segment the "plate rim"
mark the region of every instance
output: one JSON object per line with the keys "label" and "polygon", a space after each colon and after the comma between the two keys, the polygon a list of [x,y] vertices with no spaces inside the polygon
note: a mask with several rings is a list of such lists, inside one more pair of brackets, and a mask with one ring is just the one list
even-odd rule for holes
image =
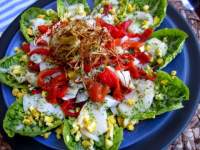
{"label": "plate rim", "polygon": [[[197,107],[200,100],[200,85],[196,91],[197,91],[197,95],[195,100],[192,101],[191,98],[189,102],[194,104],[193,108],[184,120],[184,123],[182,123],[182,126],[177,129],[176,133],[174,132],[168,140],[162,140],[162,143],[160,143],[162,139],[158,139],[158,145],[151,145],[152,147],[150,148],[154,148],[155,146],[155,149],[160,148],[165,148],[176,138],[180,135],[180,134],[186,127],[189,123],[196,110]],[[200,46],[196,36],[195,35],[188,22],[184,19],[182,15],[180,15],[176,9],[169,3],[168,8],[168,13],[172,15],[179,20],[179,28],[184,30],[189,36],[188,41],[189,39],[194,42],[192,48],[193,46],[196,50],[198,54],[199,57],[200,55]],[[21,15],[25,10],[17,17],[10,25],[9,25],[2,35],[0,39],[0,46],[1,44],[0,51],[0,58],[4,57],[5,54],[10,42],[8,39],[12,39],[13,35],[19,30],[19,22]],[[30,8],[31,7],[43,7],[48,4],[53,2],[56,0],[51,0],[41,1],[41,0],[36,2],[27,8],[26,10]],[[126,148],[126,149],[130,149],[134,147],[132,146],[136,147],[133,149],[137,149],[146,148],[141,145],[149,145],[139,142],[137,143]],[[4,114],[5,116],[5,110],[6,112],[7,108],[5,104],[5,101],[2,96],[2,90],[0,90],[0,92],[1,104],[3,101],[3,108],[2,112],[4,112],[0,115]],[[143,141],[146,141],[146,143],[152,143],[152,139],[151,141],[147,136],[146,139]],[[198,75],[200,75],[200,71],[198,71]],[[180,27],[181,23],[183,25]],[[2,124],[2,120],[1,118],[1,122]],[[200,60],[199,63],[200,65]],[[139,146],[134,146],[137,145]],[[147,148],[148,146],[145,147]]]}

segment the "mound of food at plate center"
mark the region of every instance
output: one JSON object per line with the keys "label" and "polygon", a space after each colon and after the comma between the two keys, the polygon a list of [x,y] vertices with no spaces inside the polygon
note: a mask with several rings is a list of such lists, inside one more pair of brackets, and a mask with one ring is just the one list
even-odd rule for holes
{"label": "mound of food at plate center", "polygon": [[74,20],[69,22],[63,27],[58,28],[54,30],[50,41],[51,53],[52,58],[55,62],[56,63],[60,65],[63,64],[71,67],[78,66],[85,62],[90,63],[94,62],[97,58],[104,56],[105,57],[110,54],[112,54],[111,50],[106,49],[106,44],[112,40],[112,38],[109,32],[103,28],[99,26],[96,25],[96,21],[92,19],[88,20]]}

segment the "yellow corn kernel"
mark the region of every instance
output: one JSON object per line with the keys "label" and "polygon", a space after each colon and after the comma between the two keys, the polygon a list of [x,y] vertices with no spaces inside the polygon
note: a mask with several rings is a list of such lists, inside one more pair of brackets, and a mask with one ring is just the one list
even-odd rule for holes
{"label": "yellow corn kernel", "polygon": [[174,69],[172,72],[171,70],[171,75],[174,76],[176,76],[177,73]]}
{"label": "yellow corn kernel", "polygon": [[162,55],[161,50],[160,49],[156,49],[155,52],[157,56],[161,57]]}
{"label": "yellow corn kernel", "polygon": [[43,98],[47,97],[47,94],[49,94],[45,91],[41,91],[43,92],[41,93],[42,97],[45,97]]}
{"label": "yellow corn kernel", "polygon": [[28,35],[32,36],[33,34],[33,32],[31,28],[27,28],[27,31]]}
{"label": "yellow corn kernel", "polygon": [[161,80],[161,84],[166,85],[168,82],[168,80]]}
{"label": "yellow corn kernel", "polygon": [[104,11],[104,9],[102,8],[98,11],[102,14]]}
{"label": "yellow corn kernel", "polygon": [[31,112],[33,117],[37,120],[38,120],[40,116],[40,112],[35,109],[33,109],[35,110]]}
{"label": "yellow corn kernel", "polygon": [[133,5],[129,4],[128,5],[128,9],[127,7],[128,12],[130,12],[134,11],[134,9]]}
{"label": "yellow corn kernel", "polygon": [[161,58],[159,58],[158,57],[157,62],[159,65],[163,64],[164,60]]}
{"label": "yellow corn kernel", "polygon": [[135,100],[133,99],[128,99],[126,102],[127,105],[132,106],[135,104]]}
{"label": "yellow corn kernel", "polygon": [[63,125],[59,127],[55,130],[56,133],[56,137],[57,139],[61,139],[61,137],[63,130]]}
{"label": "yellow corn kernel", "polygon": [[20,94],[20,90],[17,88],[13,88],[12,93],[13,96],[17,96],[18,94],[19,92]]}
{"label": "yellow corn kernel", "polygon": [[54,120],[55,119],[51,116],[45,116],[44,119],[45,122],[48,123],[52,123]]}
{"label": "yellow corn kernel", "polygon": [[105,141],[106,148],[109,148],[113,146],[113,141],[110,140],[106,138]]}
{"label": "yellow corn kernel", "polygon": [[146,51],[150,51],[151,50],[151,46],[147,44],[146,46],[145,44],[145,49]]}
{"label": "yellow corn kernel", "polygon": [[155,16],[153,20],[154,25],[159,23],[160,22],[160,18],[156,16]]}
{"label": "yellow corn kernel", "polygon": [[103,5],[109,5],[110,4],[109,1],[105,0],[103,1]]}
{"label": "yellow corn kernel", "polygon": [[114,20],[115,22],[119,22],[119,20],[117,16],[114,16]]}
{"label": "yellow corn kernel", "polygon": [[108,122],[111,124],[116,124],[116,121],[114,115],[112,115],[108,117]]}
{"label": "yellow corn kernel", "polygon": [[90,147],[90,145],[91,145],[89,140],[83,140],[82,143],[83,147],[86,148]]}
{"label": "yellow corn kernel", "polygon": [[118,116],[117,119],[117,123],[118,121],[119,126],[123,126],[123,123],[124,119],[123,118]]}
{"label": "yellow corn kernel", "polygon": [[116,13],[114,8],[110,9],[109,12],[113,15],[117,14]]}
{"label": "yellow corn kernel", "polygon": [[128,118],[124,118],[123,123],[123,128],[126,128],[128,125],[130,121]]}
{"label": "yellow corn kernel", "polygon": [[147,12],[149,9],[149,5],[144,5],[143,8],[143,10]]}
{"label": "yellow corn kernel", "polygon": [[31,125],[32,123],[32,121],[28,119],[24,119],[23,122],[23,124],[27,125]]}
{"label": "yellow corn kernel", "polygon": [[144,29],[148,28],[148,22],[149,24],[148,20],[144,20],[142,23],[142,28]]}
{"label": "yellow corn kernel", "polygon": [[51,132],[47,132],[43,134],[41,135],[46,139],[50,136]]}
{"label": "yellow corn kernel", "polygon": [[21,62],[28,62],[28,56],[27,55],[23,55],[20,59]]}
{"label": "yellow corn kernel", "polygon": [[87,126],[86,129],[91,133],[95,131],[96,129],[96,122],[94,121],[90,123],[91,124]]}
{"label": "yellow corn kernel", "polygon": [[18,47],[15,47],[14,50],[16,53],[23,51]]}
{"label": "yellow corn kernel", "polygon": [[106,136],[108,138],[113,139],[114,130],[114,126],[112,124],[110,125],[109,125]]}
{"label": "yellow corn kernel", "polygon": [[134,130],[134,125],[132,124],[128,124],[127,129],[127,130],[132,131]]}
{"label": "yellow corn kernel", "polygon": [[79,131],[78,131],[75,137],[75,141],[77,142],[80,141],[81,136],[81,132]]}
{"label": "yellow corn kernel", "polygon": [[36,17],[39,18],[44,19],[45,17],[45,15],[41,15],[41,14]]}
{"label": "yellow corn kernel", "polygon": [[11,71],[13,74],[18,75],[22,73],[22,67],[20,65],[17,65],[13,66],[13,67]]}

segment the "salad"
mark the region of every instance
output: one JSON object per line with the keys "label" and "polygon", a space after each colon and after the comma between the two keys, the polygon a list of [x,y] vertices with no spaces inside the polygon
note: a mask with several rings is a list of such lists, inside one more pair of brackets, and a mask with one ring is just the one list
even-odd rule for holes
{"label": "salad", "polygon": [[94,0],[95,8],[91,10],[86,0],[57,0],[57,12],[51,9],[45,10],[34,7],[28,9],[21,16],[20,25],[20,29],[26,41],[22,43],[20,47],[15,49],[16,53],[12,56],[6,57],[0,60],[0,82],[12,88],[12,93],[17,99],[8,109],[3,122],[3,127],[8,136],[12,137],[16,134],[30,137],[41,136],[48,137],[54,130],[58,139],[63,138],[67,148],[71,150],[93,149],[112,150],[118,150],[123,139],[123,130],[128,130],[134,133],[134,127],[141,121],[147,119],[152,119],[161,114],[178,109],[183,108],[182,102],[189,99],[189,89],[176,75],[175,69],[169,74],[160,70],[166,66],[182,51],[182,47],[188,35],[179,29],[162,29],[155,31],[156,27],[160,25],[166,15],[167,0]]}

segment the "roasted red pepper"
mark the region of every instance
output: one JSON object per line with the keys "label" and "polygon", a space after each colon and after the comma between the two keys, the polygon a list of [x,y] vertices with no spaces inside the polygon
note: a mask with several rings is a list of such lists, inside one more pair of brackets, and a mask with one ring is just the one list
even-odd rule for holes
{"label": "roasted red pepper", "polygon": [[112,8],[112,4],[107,4],[105,5],[104,6],[104,14],[107,15],[110,11]]}
{"label": "roasted red pepper", "polygon": [[105,68],[103,72],[99,73],[97,78],[99,79],[101,83],[108,85],[113,91],[113,97],[118,100],[122,100],[123,96],[121,90],[120,80],[119,79],[114,72],[112,72],[109,68]]}
{"label": "roasted red pepper", "polygon": [[132,77],[133,78],[138,79],[140,76],[139,69],[135,66],[133,62],[129,62],[127,66],[129,71],[130,71],[130,73]]}
{"label": "roasted red pepper", "polygon": [[45,81],[46,78],[54,74],[55,73],[62,72],[61,68],[60,67],[56,67],[56,68],[49,69],[42,71],[39,73],[37,82],[38,86],[42,88],[43,90],[47,90],[51,87],[49,87],[50,83],[50,80],[49,82]]}
{"label": "roasted red pepper", "polygon": [[49,54],[49,50],[45,48],[37,48],[28,53],[29,57],[30,56],[34,54],[47,55]]}
{"label": "roasted red pepper", "polygon": [[41,37],[40,37],[36,40],[36,44],[39,46],[48,46],[48,44],[46,40],[45,40]]}
{"label": "roasted red pepper", "polygon": [[27,43],[24,42],[21,46],[22,50],[27,53],[30,51],[30,45],[31,44]]}
{"label": "roasted red pepper", "polygon": [[79,104],[76,104],[74,99],[70,99],[72,100],[65,101],[61,106],[62,111],[64,112],[65,116],[73,117],[77,117],[79,114],[79,112],[76,112],[75,108],[76,109],[78,105]]}
{"label": "roasted red pepper", "polygon": [[34,62],[30,61],[28,63],[28,67],[31,71],[35,71],[36,72],[40,71],[39,64],[35,64]]}
{"label": "roasted red pepper", "polygon": [[97,102],[103,102],[105,97],[108,93],[109,91],[109,87],[106,85],[104,85],[98,82],[92,80],[88,80],[86,84],[88,93],[90,98],[91,98],[92,101]]}
{"label": "roasted red pepper", "polygon": [[139,59],[141,64],[145,64],[150,62],[151,58],[152,57],[148,54],[144,52],[140,52],[136,54],[136,58]]}
{"label": "roasted red pepper", "polygon": [[40,25],[39,24],[38,29],[42,35],[43,34],[46,33],[48,30],[48,26],[46,25]]}

